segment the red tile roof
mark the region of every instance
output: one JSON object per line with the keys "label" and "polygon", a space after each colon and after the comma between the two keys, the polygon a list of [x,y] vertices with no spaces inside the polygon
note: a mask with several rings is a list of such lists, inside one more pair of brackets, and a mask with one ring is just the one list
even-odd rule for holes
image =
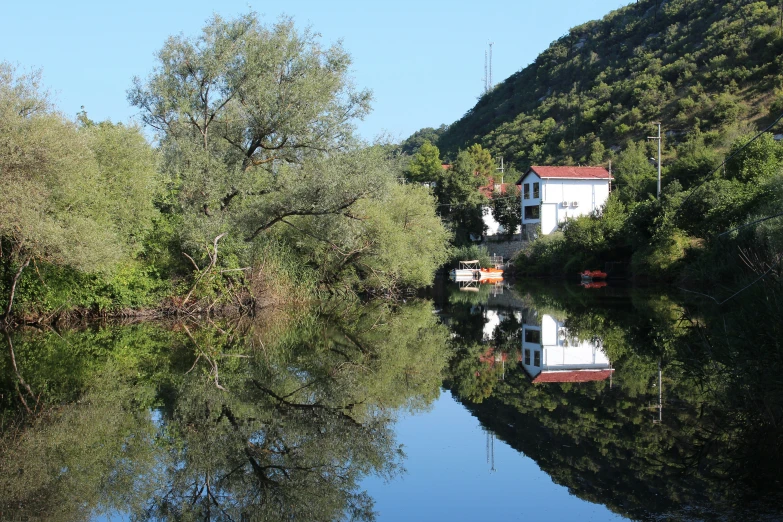
{"label": "red tile roof", "polygon": [[[483,354],[479,356],[479,360],[483,363],[493,366],[497,361],[494,347],[489,347]],[[500,352],[500,361],[506,362],[508,359],[508,354],[504,352]]]}
{"label": "red tile roof", "polygon": [[576,382],[582,382],[601,381],[607,379],[614,370],[610,369],[607,370],[588,370],[566,371],[542,371],[533,379],[532,383],[553,383]]}
{"label": "red tile roof", "polygon": [[[495,187],[494,179],[490,177],[487,184],[481,187],[479,187],[479,191],[487,198],[492,199]],[[510,185],[509,183],[498,184],[499,186],[498,188],[501,195],[505,195]]]}
{"label": "red tile roof", "polygon": [[544,179],[602,179],[611,180],[615,178],[603,167],[558,166],[531,166],[528,170],[516,184],[521,184],[522,180],[532,172]]}

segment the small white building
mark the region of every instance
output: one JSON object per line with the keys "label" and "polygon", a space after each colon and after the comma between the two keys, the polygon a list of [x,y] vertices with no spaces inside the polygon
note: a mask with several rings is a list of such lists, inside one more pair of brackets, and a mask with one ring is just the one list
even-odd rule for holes
{"label": "small white building", "polygon": [[546,314],[541,317],[541,322],[537,324],[524,323],[522,327],[522,366],[535,383],[556,382],[580,382],[599,381],[607,379],[613,371],[611,364],[602,347],[602,341],[598,339],[584,340],[571,336],[562,323],[551,316]]}
{"label": "small white building", "polygon": [[530,234],[535,226],[540,225],[541,234],[549,234],[557,229],[566,219],[590,214],[603,206],[608,198],[611,191],[612,176],[604,167],[546,166],[531,166],[517,183],[520,188],[523,233]]}

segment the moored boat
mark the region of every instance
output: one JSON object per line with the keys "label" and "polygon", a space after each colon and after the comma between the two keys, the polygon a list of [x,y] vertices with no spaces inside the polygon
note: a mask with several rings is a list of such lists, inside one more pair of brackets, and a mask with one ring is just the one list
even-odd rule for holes
{"label": "moored boat", "polygon": [[451,270],[449,274],[451,279],[456,282],[472,280],[477,281],[483,281],[487,279],[493,280],[502,279],[503,275],[503,268],[480,268],[479,260],[459,261],[459,268]]}
{"label": "moored boat", "polygon": [[459,261],[459,268],[453,269],[450,273],[450,277],[454,280],[479,279],[480,275],[477,277],[481,270],[479,260]]}

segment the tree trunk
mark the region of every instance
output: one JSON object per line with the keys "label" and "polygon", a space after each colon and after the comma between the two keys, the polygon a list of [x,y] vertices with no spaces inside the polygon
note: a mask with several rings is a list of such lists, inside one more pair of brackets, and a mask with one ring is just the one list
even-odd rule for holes
{"label": "tree trunk", "polygon": [[13,278],[10,293],[9,299],[6,311],[4,317],[5,322],[9,322],[11,317],[11,312],[15,295],[16,288],[20,277],[23,271],[29,264],[31,260],[31,256],[28,256],[19,268]]}
{"label": "tree trunk", "polygon": [[[15,353],[10,335],[6,330],[5,334],[10,354],[13,369],[18,379],[19,383],[29,394],[32,399],[35,399],[35,408],[37,408],[39,401],[38,399],[32,391],[29,385],[26,383],[18,369],[15,357]],[[23,391],[17,386],[17,392],[20,399],[27,412],[31,414],[35,413],[29,406],[25,398]]]}

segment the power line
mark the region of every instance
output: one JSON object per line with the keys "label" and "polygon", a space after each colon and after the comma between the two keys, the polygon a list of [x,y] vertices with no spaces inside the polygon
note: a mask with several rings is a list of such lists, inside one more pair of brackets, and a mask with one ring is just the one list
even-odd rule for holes
{"label": "power line", "polygon": [[752,225],[760,223],[778,217],[783,216],[783,212],[777,214],[759,219],[724,232],[715,237],[720,237],[730,233]]}

